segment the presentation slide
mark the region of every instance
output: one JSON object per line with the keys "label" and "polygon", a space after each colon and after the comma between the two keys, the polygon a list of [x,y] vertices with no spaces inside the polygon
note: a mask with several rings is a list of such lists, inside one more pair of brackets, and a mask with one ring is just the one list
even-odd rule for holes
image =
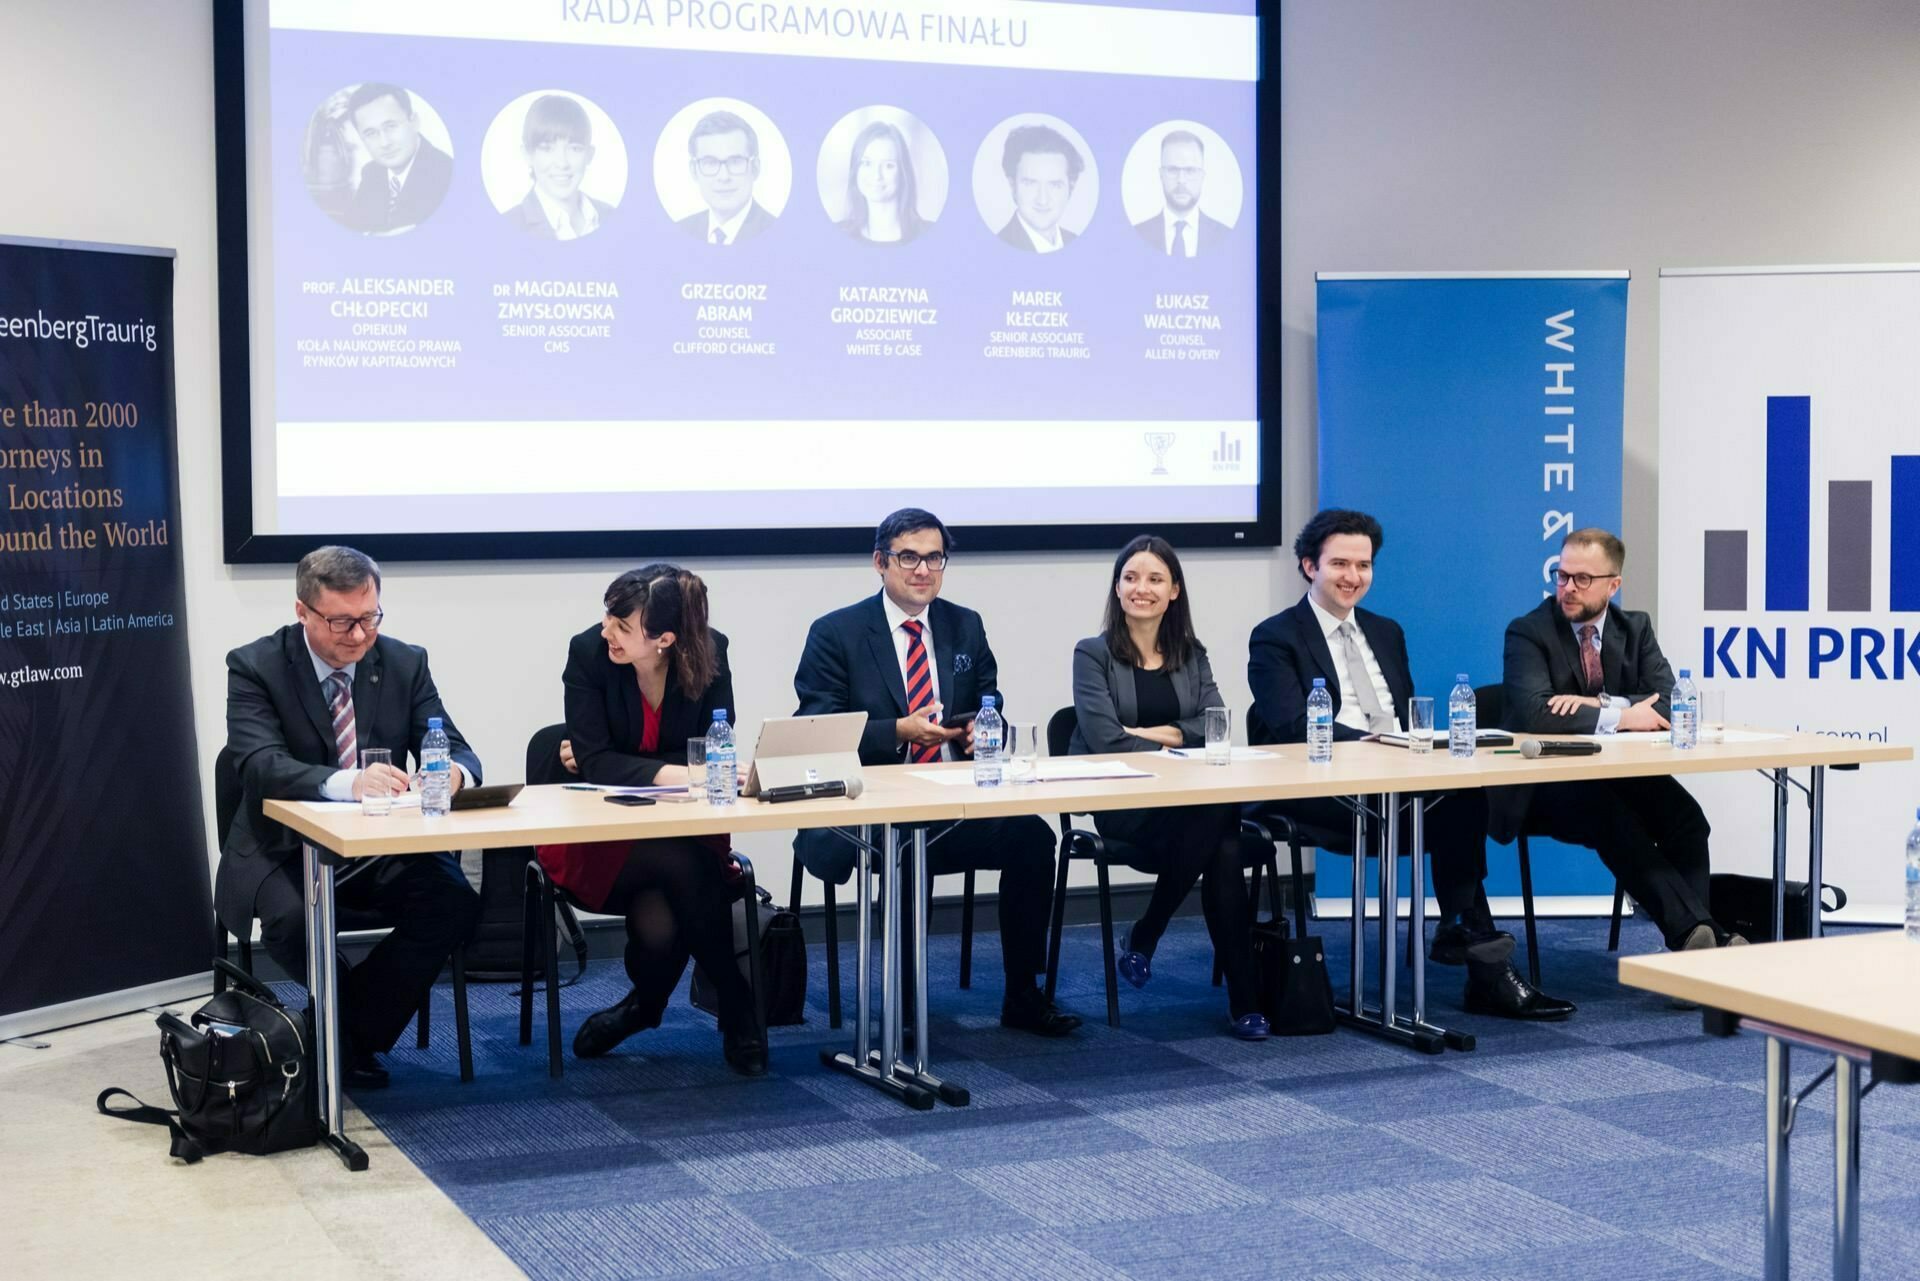
{"label": "presentation slide", "polygon": [[975,0],[778,3],[771,0],[261,0],[246,13],[253,530],[268,534],[844,528],[910,499],[961,525],[1250,523],[1258,512],[1255,99],[1260,47],[1253,0],[1153,0],[1116,4]]}

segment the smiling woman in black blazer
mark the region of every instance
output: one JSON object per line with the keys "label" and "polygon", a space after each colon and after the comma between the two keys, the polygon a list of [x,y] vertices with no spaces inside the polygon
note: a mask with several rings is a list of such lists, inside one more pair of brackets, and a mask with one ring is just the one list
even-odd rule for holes
{"label": "smiling woman in black blazer", "polygon": [[[1115,562],[1102,634],[1078,642],[1072,661],[1077,726],[1069,750],[1076,754],[1144,751],[1203,744],[1205,708],[1223,705],[1204,647],[1194,634],[1184,578],[1177,555],[1163,538],[1142,534],[1122,549]],[[1101,835],[1137,847],[1129,865],[1158,875],[1148,907],[1119,946],[1117,969],[1136,988],[1150,978],[1152,954],[1173,913],[1199,880],[1206,923],[1225,975],[1233,1034],[1246,1040],[1265,1039],[1269,1025],[1258,1009],[1258,982],[1250,941],[1251,911],[1241,854],[1237,806],[1225,804],[1095,812],[1094,821]]]}
{"label": "smiling woman in black blazer", "polygon": [[[686,784],[689,778],[684,756],[688,739],[705,733],[718,709],[732,710],[732,690],[725,636],[708,628],[706,587],[698,577],[676,566],[656,564],[622,574],[605,591],[603,622],[572,637],[564,677],[567,735],[561,762],[590,783],[615,786]],[[751,1076],[766,1071],[766,1046],[753,1018],[751,992],[735,961],[728,877],[734,870],[727,838],[678,838],[539,847],[540,861],[557,882],[590,909],[626,916],[628,937],[624,961],[634,989],[623,1001],[586,1019],[573,1044],[577,1057],[600,1056],[638,1031],[657,1026],[691,954],[715,982],[726,1059],[736,1070]]]}

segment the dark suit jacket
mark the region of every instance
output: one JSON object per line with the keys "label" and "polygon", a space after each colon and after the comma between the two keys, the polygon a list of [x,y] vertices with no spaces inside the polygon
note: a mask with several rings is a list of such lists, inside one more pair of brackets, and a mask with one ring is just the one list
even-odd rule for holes
{"label": "dark suit jacket", "polygon": [[[1303,596],[1297,604],[1257,624],[1249,640],[1249,680],[1254,700],[1248,719],[1249,743],[1305,742],[1306,738],[1306,702],[1315,676],[1325,678],[1336,718],[1341,708],[1339,669],[1309,599]],[[1352,613],[1385,678],[1393,701],[1393,713],[1404,727],[1413,685],[1404,633],[1394,620],[1357,607]],[[1336,721],[1333,727],[1335,740],[1362,738],[1364,734]]]}
{"label": "dark suit jacket", "polygon": [[390,231],[422,222],[436,211],[449,189],[452,172],[452,159],[423,136],[406,182],[390,216],[388,208],[387,169],[377,162],[370,161],[362,170],[359,186],[354,194],[354,223],[365,232]]}
{"label": "dark suit jacket", "polygon": [[[1565,716],[1552,714],[1546,705],[1554,694],[1583,694],[1585,690],[1577,641],[1556,600],[1550,597],[1509,624],[1504,639],[1504,729],[1531,733],[1592,734],[1600,718],[1598,708],[1580,708]],[[1600,639],[1604,691],[1637,701],[1657,692],[1660,715],[1668,715],[1668,698],[1674,682],[1673,672],[1657,643],[1649,616],[1643,612],[1623,610],[1610,602]],[[1512,840],[1524,819],[1532,788],[1524,787],[1489,789],[1490,833],[1503,843]]]}
{"label": "dark suit jacket", "polygon": [[[516,229],[537,238],[556,239],[553,228],[537,195],[530,189],[521,202],[501,215]],[[596,230],[606,227],[617,207],[581,194],[590,201],[601,219]]]}
{"label": "dark suit jacket", "polygon": [[[300,627],[295,623],[228,653],[227,742],[242,788],[240,808],[224,838],[216,885],[216,907],[224,924],[241,933],[252,919],[255,892],[272,870],[299,850],[299,840],[287,829],[263,816],[262,800],[319,800],[324,782],[337,768],[330,714]],[[383,634],[356,667],[353,689],[356,737],[360,748],[389,748],[397,768],[418,755],[429,717],[441,717],[453,758],[479,783],[482,777],[480,763],[444,709],[430,673],[426,651]]]}
{"label": "dark suit jacket", "polygon": [[[865,711],[869,718],[860,743],[860,759],[864,765],[893,765],[906,761],[905,745],[896,740],[894,722],[908,713],[905,685],[880,593],[824,616],[812,623],[794,679],[798,699],[797,716]],[[948,719],[978,710],[984,695],[997,695],[997,665],[978,613],[938,598],[928,606],[938,698]],[[796,855],[815,876],[838,883],[846,881],[854,864],[854,847],[827,831],[801,831],[795,842]],[[955,743],[964,750],[964,738]]]}
{"label": "dark suit jacket", "polygon": [[[1021,224],[1017,211],[1014,215],[998,234],[1002,241],[1018,249],[1030,252],[1037,252],[1031,238]],[[1059,230],[1063,247],[1076,238],[1074,234],[1063,226]]]}
{"label": "dark suit jacket", "polygon": [[[1103,635],[1078,641],[1073,656],[1073,689],[1077,723],[1069,749],[1072,754],[1158,751],[1162,745],[1124,732],[1125,726],[1140,726],[1135,674],[1137,669],[1113,656]],[[1204,649],[1169,674],[1179,703],[1178,723],[1186,747],[1205,743],[1204,708],[1224,705]]]}
{"label": "dark suit jacket", "polygon": [[[728,246],[756,237],[777,222],[776,216],[765,210],[757,201],[753,201],[746,217],[732,240],[727,242]],[[677,221],[675,226],[697,239],[707,241],[709,211],[704,208],[696,213]]]}
{"label": "dark suit jacket", "polygon": [[[1208,256],[1232,236],[1232,229],[1201,211],[1196,210],[1200,233],[1198,244],[1200,252],[1197,256]],[[1166,246],[1163,215],[1158,214],[1152,218],[1132,225],[1137,234],[1156,251],[1166,255]]]}
{"label": "dark suit jacket", "polygon": [[716,708],[728,709],[730,723],[737,723],[726,636],[712,632],[718,668],[714,679],[698,700],[688,698],[670,674],[661,706],[658,745],[654,752],[643,754],[637,749],[643,733],[643,701],[631,667],[611,661],[597,624],[571,638],[563,680],[567,731],[583,781],[612,786],[649,786],[663,765],[686,765],[687,740],[706,733]]}

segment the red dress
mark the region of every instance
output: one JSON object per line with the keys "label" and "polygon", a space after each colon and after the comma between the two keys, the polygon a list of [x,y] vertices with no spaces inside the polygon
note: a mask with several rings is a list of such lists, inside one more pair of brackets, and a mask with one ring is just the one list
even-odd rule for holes
{"label": "red dress", "polygon": [[[607,841],[573,844],[541,845],[535,848],[539,861],[553,881],[591,911],[601,912],[631,852],[647,842],[625,841]],[[642,754],[653,754],[659,751],[659,709],[647,704],[644,698],[640,700],[642,710],[642,737],[637,750]],[[726,836],[696,837],[726,862],[730,873],[738,872],[732,861],[730,838]]]}

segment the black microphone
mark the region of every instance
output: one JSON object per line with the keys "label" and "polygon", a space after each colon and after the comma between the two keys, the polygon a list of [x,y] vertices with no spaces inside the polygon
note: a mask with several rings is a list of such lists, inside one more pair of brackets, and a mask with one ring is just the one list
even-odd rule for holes
{"label": "black microphone", "polygon": [[860,790],[857,784],[850,794],[847,783],[843,781],[824,781],[762,789],[758,797],[763,802],[773,804],[832,797],[858,796]]}
{"label": "black microphone", "polygon": [[1582,756],[1596,754],[1603,750],[1598,742],[1580,740],[1564,741],[1535,739],[1524,741],[1519,749],[1524,758],[1534,759],[1546,756]]}

